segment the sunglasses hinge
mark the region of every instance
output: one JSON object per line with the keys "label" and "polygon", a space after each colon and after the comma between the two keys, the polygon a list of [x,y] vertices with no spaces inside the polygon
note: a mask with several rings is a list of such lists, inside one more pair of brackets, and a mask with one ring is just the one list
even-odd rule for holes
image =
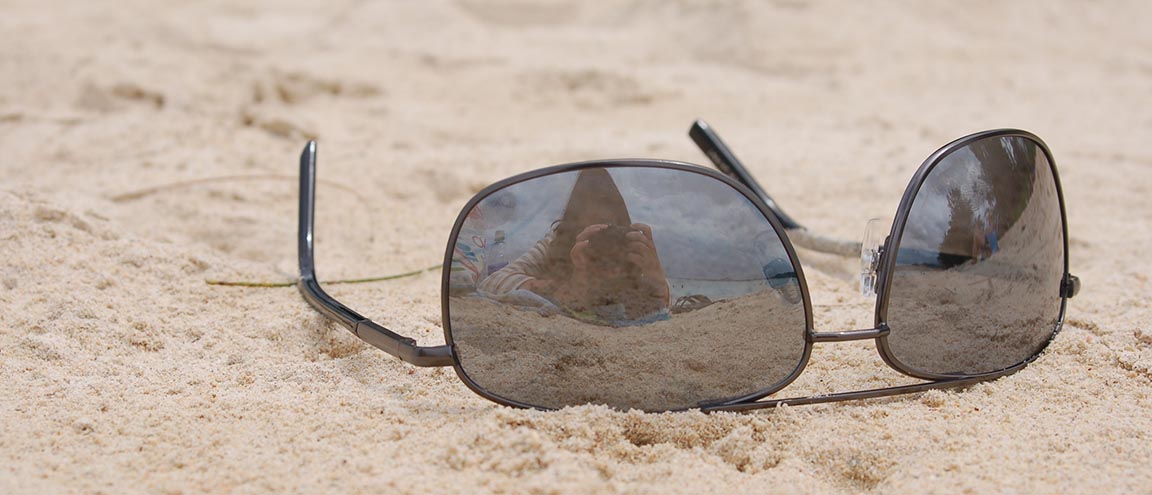
{"label": "sunglasses hinge", "polygon": [[812,343],[831,342],[840,342],[880,338],[889,334],[890,330],[887,326],[883,324],[876,328],[835,332],[814,332],[810,334]]}
{"label": "sunglasses hinge", "polygon": [[1067,273],[1061,282],[1060,293],[1061,297],[1067,298],[1071,298],[1075,296],[1080,292],[1081,284],[1079,277]]}
{"label": "sunglasses hinge", "polygon": [[454,366],[455,362],[451,347],[447,345],[425,347],[419,346],[414,339],[403,337],[370,320],[364,319],[356,323],[353,331],[359,338],[407,363],[422,367]]}

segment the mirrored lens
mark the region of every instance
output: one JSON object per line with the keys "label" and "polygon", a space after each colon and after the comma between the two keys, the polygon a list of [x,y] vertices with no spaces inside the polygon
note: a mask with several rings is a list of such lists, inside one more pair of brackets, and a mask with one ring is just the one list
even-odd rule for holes
{"label": "mirrored lens", "polygon": [[773,389],[796,370],[804,356],[806,320],[797,272],[778,235],[759,209],[737,190],[714,177],[677,169],[631,166],[581,169],[548,175],[510,185],[487,196],[468,212],[454,244],[448,296],[449,334],[466,379],[493,396],[527,405],[552,408],[591,403],[623,409],[664,410],[689,408]]}
{"label": "mirrored lens", "polygon": [[1064,264],[1062,215],[1052,168],[1040,144],[1025,137],[994,137],[978,140],[947,155],[932,169],[915,197],[899,244],[890,293],[887,321],[892,331],[887,340],[894,358],[912,370],[934,374],[960,375],[989,373],[1016,365],[1037,354],[1056,330],[1062,303],[1059,293]]}

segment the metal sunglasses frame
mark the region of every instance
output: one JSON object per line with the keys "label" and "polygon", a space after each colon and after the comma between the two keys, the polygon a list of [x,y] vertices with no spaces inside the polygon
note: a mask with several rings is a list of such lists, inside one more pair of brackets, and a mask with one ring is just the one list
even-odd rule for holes
{"label": "metal sunglasses frame", "polygon": [[[300,181],[298,251],[300,276],[298,286],[304,298],[317,310],[347,328],[360,339],[408,363],[422,367],[452,366],[460,378],[471,390],[488,399],[507,406],[541,409],[549,408],[509,400],[496,395],[475,383],[461,366],[453,345],[448,300],[449,275],[454,245],[467,213],[479,202],[492,193],[514,184],[550,175],[590,168],[643,167],[669,169],[701,174],[726,183],[742,194],[757,207],[777,232],[795,270],[803,300],[806,327],[804,333],[805,346],[801,360],[791,374],[769,389],[733,399],[703,404],[693,408],[705,411],[743,411],[787,405],[797,405],[882,397],[938,389],[962,387],[1012,374],[1035,360],[1059,333],[1063,323],[1068,300],[1079,292],[1080,280],[1069,272],[1067,222],[1064,199],[1055,163],[1047,144],[1030,132],[1013,129],[1001,129],[979,132],[958,139],[942,147],[925,160],[911,180],[901,200],[888,237],[881,247],[876,292],[875,324],[872,328],[832,332],[818,332],[814,329],[811,300],[802,268],[788,234],[804,239],[802,247],[843,255],[852,253],[854,244],[814,237],[781,209],[763,189],[712,129],[704,121],[696,120],[688,134],[723,174],[702,166],[676,161],[643,159],[599,160],[559,165],[523,173],[492,184],[478,193],[465,205],[454,224],[445,253],[442,278],[442,320],[447,344],[438,346],[421,346],[413,339],[402,336],[360,315],[327,294],[317,280],[314,263],[313,235],[317,164],[317,147],[314,140],[307,144],[300,157]],[[1000,370],[979,374],[943,375],[919,371],[903,364],[893,354],[888,343],[887,315],[891,284],[896,264],[896,253],[915,196],[934,168],[953,151],[979,140],[994,137],[1021,137],[1035,142],[1044,153],[1051,170],[1060,206],[1064,263],[1060,292],[1061,304],[1059,316],[1049,339],[1037,352],[1021,362]],[[785,388],[801,374],[807,366],[814,344],[874,339],[880,356],[888,366],[903,374],[929,381],[916,384],[802,397],[761,400]]]}

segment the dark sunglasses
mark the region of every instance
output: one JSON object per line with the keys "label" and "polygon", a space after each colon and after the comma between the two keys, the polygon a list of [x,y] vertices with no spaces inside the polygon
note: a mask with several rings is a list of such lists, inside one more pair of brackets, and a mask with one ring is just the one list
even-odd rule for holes
{"label": "dark sunglasses", "polygon": [[[1059,332],[1068,300],[1079,292],[1079,279],[1068,272],[1067,224],[1060,184],[1049,149],[1037,136],[1021,130],[991,130],[957,139],[932,154],[912,178],[887,234],[872,231],[863,243],[844,242],[812,234],[782,211],[705,122],[697,121],[688,134],[723,174],[698,165],[662,160],[599,160],[550,167],[517,175],[486,187],[465,205],[452,228],[443,263],[442,306],[446,345],[424,347],[352,311],[323,291],[314,270],[313,235],[317,145],[310,141],[301,155],[299,238],[300,291],[309,303],[368,343],[415,366],[451,366],[471,390],[502,405],[548,409],[588,403],[650,411],[691,409],[738,411],[759,408],[878,397],[972,384],[1014,373],[1036,358]],[[806,397],[763,400],[791,383],[805,368],[814,343],[874,339],[882,360],[899,372],[928,381],[919,384]],[[876,295],[875,327],[863,330],[815,332],[809,292],[792,243],[811,250],[862,257],[862,290]]]}

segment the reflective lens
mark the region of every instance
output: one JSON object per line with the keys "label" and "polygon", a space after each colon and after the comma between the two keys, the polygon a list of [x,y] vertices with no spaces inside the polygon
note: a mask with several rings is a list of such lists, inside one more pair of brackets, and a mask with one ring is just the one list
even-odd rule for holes
{"label": "reflective lens", "polygon": [[668,168],[621,166],[560,172],[511,184],[484,197],[467,215],[454,242],[447,303],[449,335],[466,380],[489,395],[526,405],[551,408],[588,403],[653,411],[687,408],[764,392],[781,384],[798,368],[804,356],[806,319],[796,269],[774,228],[754,204],[727,183],[702,173]]}
{"label": "reflective lens", "polygon": [[890,292],[887,322],[892,330],[887,340],[893,356],[906,367],[924,374],[965,375],[994,372],[1023,362],[1040,352],[1055,331],[1061,312],[1060,282],[1064,271],[1063,233],[1061,209],[1052,167],[1039,143],[1025,137],[988,137],[959,148],[942,158],[926,178],[915,197],[900,240]]}

